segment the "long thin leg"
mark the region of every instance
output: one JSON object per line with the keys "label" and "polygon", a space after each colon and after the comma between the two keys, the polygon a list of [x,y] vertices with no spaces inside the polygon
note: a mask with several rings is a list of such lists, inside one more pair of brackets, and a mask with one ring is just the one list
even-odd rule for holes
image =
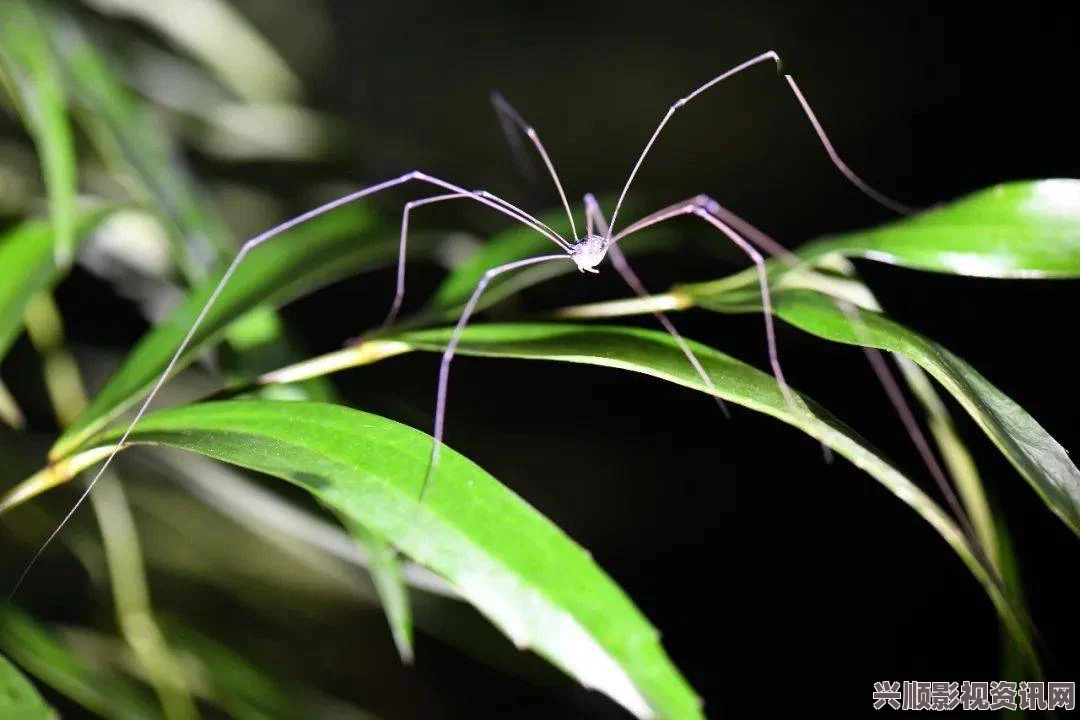
{"label": "long thin leg", "polygon": [[519,131],[520,125],[514,116],[512,109],[499,92],[492,91],[490,98],[497,115],[501,128],[517,164],[522,173],[530,184],[535,184],[537,180],[536,171],[528,153],[521,140]]}
{"label": "long thin leg", "polygon": [[[856,330],[862,337],[863,349],[877,378],[921,458],[968,537],[969,541],[985,562],[986,555],[969,520],[919,425],[896,380],[881,352],[871,346],[857,308],[845,301],[836,300],[837,307],[851,320]],[[736,227],[738,231],[789,267],[795,269],[804,265],[803,261],[778,242],[710,197],[700,194],[686,203],[698,208],[698,216],[712,217],[714,225],[718,223]],[[615,241],[644,227],[662,221],[664,213],[677,206],[673,206],[637,221],[616,236]],[[763,304],[770,313],[771,303],[763,293]],[[987,570],[994,576],[991,565],[986,561]],[[759,265],[759,280],[763,277]]]}
{"label": "long thin leg", "polygon": [[[656,310],[653,314],[673,339],[705,384],[725,416],[730,418],[730,414],[711,378],[702,365],[697,357],[665,313]],[[616,270],[631,289],[640,297],[647,297],[651,294],[640,280],[622,251],[616,244],[611,244],[608,249],[608,253]],[[607,234],[607,225],[599,205],[592,193],[584,195],[588,234],[592,234],[594,220],[600,233]]]}
{"label": "long thin leg", "polygon": [[396,319],[401,307],[405,290],[405,279],[408,225],[409,216],[412,209],[425,205],[453,199],[466,198],[470,196],[460,193],[451,193],[424,198],[407,202],[404,206],[400,233],[399,252],[395,295],[388,313],[382,324],[383,329],[390,326]]}
{"label": "long thin leg", "polygon": [[[974,530],[917,421],[881,351],[872,347],[865,324],[857,308],[849,302],[836,300],[836,305],[852,323],[860,339],[865,354],[896,413],[925,465],[967,534],[970,542],[984,554]],[[698,196],[695,200],[702,203],[710,213],[726,221],[790,268],[796,269],[804,265],[802,259],[789,251],[784,246],[744,219],[707,196]]]}
{"label": "long thin leg", "polygon": [[650,226],[684,215],[696,215],[720,230],[752,260],[757,270],[766,328],[767,350],[771,368],[787,404],[794,409],[798,407],[786,381],[779,360],[772,314],[771,294],[769,288],[764,258],[759,252],[730,226],[709,212],[708,205],[712,200],[706,196],[701,195],[660,210],[632,224],[613,238],[609,251],[615,247],[618,241],[633,233]]}
{"label": "long thin leg", "polygon": [[542,221],[518,207],[506,201],[483,190],[476,190],[476,194],[484,198],[500,204],[509,210],[515,213],[546,230],[552,234],[561,237],[559,234]]}
{"label": "long thin leg", "polygon": [[573,217],[568,200],[553,164],[536,131],[499,93],[492,93],[492,101],[502,117],[508,118],[522,130],[534,145],[539,153],[553,180],[565,208],[575,240],[577,239],[577,235]]}
{"label": "long thin leg", "polygon": [[38,550],[20,576],[9,596],[13,596],[42,553],[61,531],[87,497],[122,447],[168,378],[213,306],[240,264],[253,249],[288,230],[334,209],[393,187],[413,181],[424,182],[472,199],[490,207],[540,232],[565,250],[569,249],[567,242],[560,236],[523,217],[524,211],[514,212],[512,204],[500,199],[496,201],[420,171],[412,171],[399,177],[376,184],[324,204],[280,224],[245,242],[225,272],[165,368],[140,406],[119,440],[104,461],[74,505]]}
{"label": "long thin leg", "polygon": [[405,290],[405,281],[408,227],[409,216],[412,209],[421,206],[454,199],[473,199],[473,195],[490,200],[504,207],[511,216],[528,225],[534,223],[557,237],[557,233],[544,223],[512,204],[484,190],[476,190],[473,194],[465,193],[452,193],[423,198],[406,203],[403,212],[398,256],[396,291],[391,307],[381,326],[384,329],[391,325],[396,319],[401,307]]}
{"label": "long thin leg", "polygon": [[483,292],[493,278],[504,273],[530,265],[553,260],[570,260],[568,255],[561,254],[534,257],[501,265],[486,271],[474,290],[460,316],[443,353],[440,365],[433,437],[434,441],[429,465],[420,491],[419,502],[423,502],[431,479],[437,465],[442,444],[448,384],[449,368],[461,335]]}
{"label": "long thin leg", "polygon": [[[766,61],[773,61],[780,73],[782,65],[779,55],[774,51],[770,50],[740,64],[715,77],[689,94],[681,98],[671,105],[655,130],[635,164],[615,206],[611,221],[611,228],[613,229],[621,206],[630,186],[646,156],[661,132],[675,112],[699,95],[721,82],[742,71]],[[910,214],[914,209],[890,198],[876,190],[855,174],[839,156],[802,92],[791,75],[784,74],[785,79],[834,165],[857,188],[872,199],[887,208],[900,214]]]}

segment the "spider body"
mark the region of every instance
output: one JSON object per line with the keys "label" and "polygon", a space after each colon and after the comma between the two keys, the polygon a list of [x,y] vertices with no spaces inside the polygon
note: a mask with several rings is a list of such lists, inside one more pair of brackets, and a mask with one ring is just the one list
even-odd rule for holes
{"label": "spider body", "polygon": [[610,241],[604,236],[590,233],[571,245],[568,253],[577,266],[580,272],[598,273],[597,267],[606,257]]}

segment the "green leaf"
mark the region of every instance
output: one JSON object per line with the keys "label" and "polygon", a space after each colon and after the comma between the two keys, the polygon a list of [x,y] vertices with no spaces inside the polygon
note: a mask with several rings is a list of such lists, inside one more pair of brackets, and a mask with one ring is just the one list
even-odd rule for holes
{"label": "green leaf", "polygon": [[[959,402],[1046,503],[1074,532],[1080,534],[1080,472],[1070,459],[1065,449],[1021,407],[998,389],[964,361],[936,343],[872,311],[860,311],[861,323],[854,322],[826,295],[814,291],[787,289],[774,292],[772,298],[775,313],[787,322],[809,333],[841,343],[872,347],[898,353],[917,363],[941,383]],[[730,293],[715,296],[696,292],[692,285],[679,290],[696,306],[727,312],[760,312],[760,298],[754,293]]]}
{"label": "green leaf", "polygon": [[[158,111],[129,90],[105,58],[86,38],[80,27],[64,15],[51,17],[50,29],[64,40],[59,48],[77,117],[107,163],[163,222],[167,230],[177,262],[188,281],[194,285],[222,267],[235,251],[236,243],[207,198],[206,192],[188,170],[172,137],[155,120]],[[262,360],[275,356],[295,360],[302,356],[290,343],[279,319],[266,309],[255,309],[250,316],[232,325],[228,339],[235,348],[239,342],[258,343],[257,348],[239,353],[236,364],[240,371],[250,374],[267,369],[258,365]],[[315,383],[293,390],[313,399],[330,399],[331,389]]]}
{"label": "green leaf", "polygon": [[[515,225],[484,244],[482,248],[447,276],[427,305],[423,315],[439,315],[463,307],[486,271],[503,264],[530,257],[559,251],[550,240],[529,227]],[[726,246],[716,240],[714,231],[673,233],[672,226],[658,226],[635,234],[620,242],[619,246],[627,256],[634,257],[663,252],[693,252],[706,256],[725,257]],[[479,309],[491,307],[524,288],[554,277],[578,272],[572,263],[545,263],[513,273],[494,277],[477,305]],[[563,211],[554,211],[539,218],[565,237],[569,237],[569,224]]]}
{"label": "green leaf", "polygon": [[411,664],[414,657],[412,616],[408,590],[397,553],[389,541],[357,523],[345,519],[345,524],[368,559],[368,568],[391,629],[393,640],[403,663]]}
{"label": "green leaf", "polygon": [[0,655],[0,716],[9,720],[54,720],[60,716],[47,704],[27,678],[6,658]]}
{"label": "green leaf", "polygon": [[49,199],[57,265],[67,267],[74,256],[76,237],[76,222],[77,163],[73,135],[68,118],[61,70],[55,59],[49,36],[28,4],[22,0],[6,0],[0,4],[0,67],[38,151]]}
{"label": "green leaf", "polygon": [[75,114],[109,166],[120,171],[129,185],[134,181],[137,191],[163,219],[173,242],[176,258],[189,281],[200,280],[234,252],[228,233],[220,219],[208,209],[204,193],[188,172],[170,136],[153,122],[153,110],[129,90],[102,55],[87,39],[78,24],[59,14],[48,17],[51,33],[64,39],[58,48]]}
{"label": "green leaf", "polygon": [[304,720],[308,718],[326,716],[332,706],[335,720],[377,720],[375,716],[292,680],[268,673],[248,658],[175,618],[162,618],[170,645],[183,651],[190,665],[195,665],[192,679],[199,678],[207,687],[200,688],[208,701],[220,707],[236,720]]}
{"label": "green leaf", "polygon": [[815,260],[832,253],[865,258],[917,269],[971,276],[998,278],[1061,278],[1080,277],[1080,179],[1047,179],[1007,183],[984,189],[939,207],[873,228],[814,241],[800,248],[797,253],[804,259]]}
{"label": "green leaf", "polygon": [[[336,405],[285,401],[231,401],[191,405],[150,414],[139,424],[127,442],[161,444],[195,452],[285,479],[306,489],[331,508],[385,538],[415,560],[442,575],[520,647],[532,648],[588,687],[605,692],[640,717],[701,718],[699,701],[663,652],[655,629],[581,548],[544,517],[466,458],[445,447],[423,505],[417,502],[432,446],[429,435],[380,417]],[[100,451],[85,453],[100,459]]]}
{"label": "green leaf", "polygon": [[[923,492],[855,434],[810,400],[795,412],[787,403],[773,377],[711,348],[691,343],[696,355],[707,370],[721,398],[777,418],[820,440],[882,483],[888,489],[917,512],[941,534],[985,588],[1007,627],[1036,664],[1037,660],[1023,609],[1009,605],[999,586],[978,561],[959,527]],[[618,368],[639,372],[705,392],[707,388],[669,335],[635,328],[562,324],[487,324],[467,327],[456,352],[461,355],[564,361]],[[382,338],[285,368],[262,378],[264,382],[289,382],[367,364],[412,350],[442,351],[452,331],[444,329],[405,332],[388,339]],[[11,505],[50,486],[50,478],[44,476],[32,478],[11,492],[4,503]]]}
{"label": "green leaf", "polygon": [[[489,241],[446,277],[427,305],[432,309],[454,308],[466,302],[486,271],[499,265],[536,255],[558,252],[557,246],[548,238],[529,227],[516,224],[511,228],[500,233]],[[566,238],[569,232],[569,225],[565,213],[553,211],[538,218]],[[495,292],[508,281],[506,277],[497,277],[491,283],[485,296]],[[561,274],[570,270],[560,267],[555,272]],[[483,306],[490,306],[494,302],[488,299]],[[553,266],[562,263],[547,263]]]}
{"label": "green leaf", "polygon": [[[1022,608],[1013,606],[977,560],[961,530],[928,496],[865,443],[860,437],[807,398],[800,398],[808,412],[794,412],[784,399],[774,378],[715,350],[696,343],[690,343],[723,399],[780,419],[815,437],[875,478],[929,522],[953,548],[984,587],[1004,622],[1035,667],[1037,661]],[[564,361],[614,367],[643,373],[708,393],[708,389],[667,334],[625,327],[581,326],[563,324],[491,325],[473,325],[464,332],[456,353],[466,355]],[[449,338],[450,329],[406,333],[392,339],[413,349],[441,351]]]}
{"label": "green leaf", "polygon": [[13,606],[7,605],[0,608],[0,646],[32,674],[61,693],[98,715],[115,720],[157,720],[162,717],[150,695],[143,687],[124,676],[102,669],[94,662],[80,658],[27,615]]}
{"label": "green leaf", "polygon": [[[41,220],[29,220],[0,237],[0,266],[5,280],[0,283],[0,358],[3,358],[20,331],[26,310],[32,298],[39,292],[53,287],[62,271],[57,264],[54,250],[53,229],[49,221]],[[102,221],[112,210],[104,208],[81,212],[78,216],[75,231],[77,239],[81,239]]]}
{"label": "green leaf", "polygon": [[[231,323],[258,306],[281,304],[350,274],[392,262],[398,250],[397,238],[374,239],[367,233],[374,225],[373,215],[363,206],[354,205],[341,208],[302,225],[254,250],[238,267],[206,318],[176,369],[181,369],[193,360],[202,348],[218,339]],[[218,277],[194,289],[183,303],[163,322],[148,333],[128,355],[124,363],[95,398],[87,410],[58,441],[53,453],[54,458],[68,453],[141,398],[162,372],[216,286]],[[431,238],[418,235],[410,245],[415,253],[427,252],[432,245]]]}

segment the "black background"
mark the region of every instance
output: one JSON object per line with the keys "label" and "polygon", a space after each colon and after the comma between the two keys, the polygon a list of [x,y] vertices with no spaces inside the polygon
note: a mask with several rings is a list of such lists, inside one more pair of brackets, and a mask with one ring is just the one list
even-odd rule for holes
{"label": "black background", "polygon": [[[333,43],[303,72],[312,105],[343,114],[355,131],[355,150],[337,160],[358,186],[417,168],[545,210],[556,206],[555,192],[522,184],[487,99],[499,88],[540,132],[574,202],[585,192],[615,193],[667,105],[713,75],[769,48],[779,51],[851,168],[881,190],[913,205],[933,204],[1003,180],[1080,176],[1074,22],[1063,9],[1031,2],[994,9],[985,3],[711,2],[660,3],[340,2],[331,5]],[[707,397],[641,376],[582,366],[461,358],[452,375],[447,441],[527,499],[589,549],[662,633],[665,647],[717,718],[817,707],[843,717],[869,711],[873,680],[997,680],[1001,666],[996,615],[981,588],[941,538],[907,506],[844,460],[827,465],[816,442],[789,427],[739,408],[725,421]],[[710,194],[791,247],[813,237],[888,220],[889,214],[860,195],[831,166],[782,81],[765,65],[713,89],[675,117],[643,168],[633,192],[642,207],[658,207],[702,191]],[[989,281],[921,273],[863,262],[860,269],[893,316],[958,353],[1028,411],[1068,449],[1080,438],[1075,412],[1076,282]],[[394,669],[395,682],[374,688],[357,665],[358,698],[384,717],[623,717],[619,707],[566,681],[549,690],[506,678],[421,635],[415,669]],[[1076,540],[957,406],[959,426],[1013,535],[1033,617],[1046,644],[1050,680],[1077,680]],[[938,497],[861,353],[780,327],[779,344],[789,380],[864,434]],[[311,350],[326,352],[381,318],[393,289],[391,272],[339,284],[286,310]],[[357,405],[430,430],[437,363],[432,355],[399,358],[335,379]],[[761,319],[691,312],[675,318],[686,335],[765,368]],[[525,311],[625,295],[613,272],[572,275],[524,293]],[[737,266],[672,255],[637,267],[649,286],[719,277]],[[256,163],[226,171],[301,197],[309,171]],[[472,208],[433,208],[417,224],[494,232],[506,224]],[[293,34],[257,3],[249,13],[287,54],[302,55],[302,27]],[[419,267],[410,277],[411,308],[440,280],[436,269]],[[86,307],[78,277],[61,296],[76,326]],[[357,637],[360,655],[372,646],[396,663],[384,637]],[[131,330],[115,330],[118,346],[142,331],[132,315]],[[194,157],[197,169],[224,173],[207,158]],[[403,199],[383,198],[391,218]]]}

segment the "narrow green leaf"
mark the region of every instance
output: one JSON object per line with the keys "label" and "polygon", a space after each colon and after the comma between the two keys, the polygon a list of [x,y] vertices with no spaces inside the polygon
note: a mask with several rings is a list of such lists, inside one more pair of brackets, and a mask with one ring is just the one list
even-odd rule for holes
{"label": "narrow green leaf", "polygon": [[[104,56],[87,39],[77,23],[57,13],[49,19],[52,33],[64,39],[59,47],[76,115],[105,161],[161,219],[168,232],[177,262],[189,283],[195,284],[224,267],[236,250],[236,243],[207,198],[207,194],[187,168],[173,138],[154,121],[156,110],[129,90]],[[255,309],[250,316],[237,321],[229,330],[228,340],[235,346],[233,333],[242,334],[249,345],[258,329],[258,351],[238,353],[236,365],[240,371],[250,374],[265,370],[258,362],[268,356],[288,357],[296,361],[301,355],[289,341],[280,321],[265,309]],[[313,399],[328,399],[331,394],[329,387],[309,383],[306,387],[293,389]]]}
{"label": "narrow green leaf", "polygon": [[939,207],[871,229],[827,237],[803,246],[797,253],[805,259],[815,260],[831,253],[864,258],[924,270],[971,276],[999,278],[1057,278],[1080,277],[1080,179],[1047,179],[1002,184],[981,190]]}
{"label": "narrow green leaf", "polygon": [[[517,225],[494,237],[464,263],[447,276],[421,314],[425,318],[447,316],[465,304],[486,271],[500,265],[533,256],[558,252],[558,248],[547,238],[529,227]],[[673,232],[671,226],[662,226],[637,233],[620,242],[619,246],[627,256],[634,257],[660,253],[694,252],[703,256],[723,257],[727,246],[717,242],[713,232]],[[488,286],[477,307],[483,309],[493,306],[525,288],[554,277],[578,272],[575,265],[568,263],[544,263],[512,274],[495,277]],[[569,238],[569,225],[565,213],[552,211],[539,218],[565,237]]]}
{"label": "narrow green leaf", "polygon": [[[500,233],[486,243],[475,253],[446,277],[429,302],[429,308],[454,308],[466,302],[486,271],[499,265],[531,256],[560,251],[557,246],[548,238],[529,227],[516,225]],[[552,211],[538,218],[565,237],[569,234],[569,225],[565,213]],[[488,293],[493,293],[508,280],[504,276],[492,280]],[[555,272],[570,271],[560,267]],[[548,263],[553,266],[561,263]],[[489,300],[485,306],[492,304]]]}
{"label": "narrow green leaf", "polygon": [[[806,412],[793,412],[784,399],[774,378],[706,346],[690,343],[723,399],[775,417],[817,438],[879,481],[932,525],[955,550],[987,592],[1019,646],[1023,647],[1033,667],[1038,665],[1023,608],[1012,605],[977,560],[965,537],[953,521],[925,494],[855,434],[821,408],[804,397]],[[460,355],[556,360],[614,367],[644,373],[705,392],[709,392],[668,334],[623,327],[528,324],[511,325],[478,325],[467,329],[457,350]],[[392,340],[414,349],[441,351],[449,337],[449,329],[405,333]]]}
{"label": "narrow green leaf", "polygon": [[[203,323],[177,369],[184,367],[208,344],[218,339],[231,323],[256,307],[281,304],[359,270],[377,267],[393,261],[399,248],[395,237],[373,239],[368,233],[374,225],[373,216],[365,207],[355,205],[342,208],[298,227],[253,251],[239,266]],[[148,333],[128,355],[124,363],[93,401],[88,409],[58,441],[52,456],[59,457],[69,452],[137,401],[159,376],[216,286],[218,277],[194,289],[170,317]],[[411,245],[417,254],[431,248],[431,237],[418,236]]]}
{"label": "narrow green leaf", "polygon": [[8,720],[55,720],[60,717],[42,698],[29,680],[6,658],[0,655],[0,716]]}
{"label": "narrow green leaf", "polygon": [[411,664],[414,658],[413,643],[413,626],[408,587],[403,576],[401,564],[395,550],[387,540],[363,526],[345,518],[345,524],[368,559],[368,568],[391,629],[393,640],[403,663]]}
{"label": "narrow green leaf", "polygon": [[0,646],[33,675],[59,692],[100,716],[114,720],[158,720],[163,718],[151,697],[142,686],[123,676],[98,667],[95,663],[80,658],[27,615],[12,605],[0,606]]}
{"label": "narrow green leaf", "polygon": [[[823,442],[878,480],[931,524],[953,548],[990,595],[1003,621],[1036,665],[1037,661],[1022,608],[1011,606],[987,571],[981,566],[960,529],[921,489],[900,473],[855,434],[810,401],[796,412],[786,402],[773,377],[710,348],[690,343],[722,398],[789,423]],[[707,386],[691,367],[674,341],[666,334],[632,328],[559,324],[490,324],[467,327],[456,352],[461,355],[566,361],[619,368],[638,372],[707,392]],[[285,368],[262,378],[266,382],[288,382],[367,364],[413,350],[442,351],[452,330],[444,328],[435,330],[405,332],[388,339],[379,339]],[[49,486],[48,479],[35,476],[9,494],[11,505]]]}
{"label": "narrow green leaf", "polygon": [[69,123],[61,69],[55,58],[49,36],[25,0],[6,0],[0,4],[0,66],[38,151],[49,199],[56,263],[65,268],[74,256],[76,228],[77,161],[72,130]]}
{"label": "narrow green leaf", "polygon": [[393,542],[402,552],[442,575],[521,648],[532,648],[585,685],[608,694],[639,717],[701,718],[698,699],[671,663],[659,642],[658,633],[586,552],[530,506],[474,464],[448,448],[443,450],[437,475],[423,504],[417,501],[431,451],[430,436],[387,419],[335,405],[308,402],[232,401],[191,405],[149,414],[129,438],[130,443],[162,444],[187,450],[286,479],[308,490],[332,508]]}
{"label": "narrow green leaf", "polygon": [[178,647],[197,668],[192,679],[198,678],[207,685],[201,689],[205,698],[220,707],[237,720],[305,720],[309,718],[326,716],[332,707],[332,716],[337,720],[378,720],[375,716],[288,678],[279,677],[266,671],[241,654],[175,618],[162,618],[171,647]]}
{"label": "narrow green leaf", "polygon": [[[63,270],[57,263],[54,250],[53,229],[49,220],[29,220],[0,237],[0,359],[4,356],[19,333],[29,303],[38,292],[52,288]],[[111,212],[107,207],[82,212],[78,215],[75,231],[77,240],[83,238]]]}
{"label": "narrow green leaf", "polygon": [[[1075,532],[1080,534],[1080,473],[1064,448],[1021,407],[984,378],[971,366],[938,344],[874,312],[860,311],[862,323],[857,324],[840,310],[832,299],[820,293],[804,290],[779,290],[773,294],[773,307],[778,316],[793,325],[814,335],[845,344],[866,345],[900,354],[917,363],[934,377],[953,395],[1052,510]],[[727,312],[760,312],[760,299],[755,293],[701,294],[689,286],[680,290],[695,306]]]}
{"label": "narrow green leaf", "polygon": [[75,114],[109,166],[121,170],[129,185],[133,180],[143,198],[163,219],[173,242],[177,260],[189,282],[201,279],[235,252],[221,218],[208,210],[204,194],[188,172],[170,137],[153,123],[153,113],[122,82],[104,57],[88,40],[78,24],[56,14],[47,17],[53,36],[64,37],[58,48]]}

